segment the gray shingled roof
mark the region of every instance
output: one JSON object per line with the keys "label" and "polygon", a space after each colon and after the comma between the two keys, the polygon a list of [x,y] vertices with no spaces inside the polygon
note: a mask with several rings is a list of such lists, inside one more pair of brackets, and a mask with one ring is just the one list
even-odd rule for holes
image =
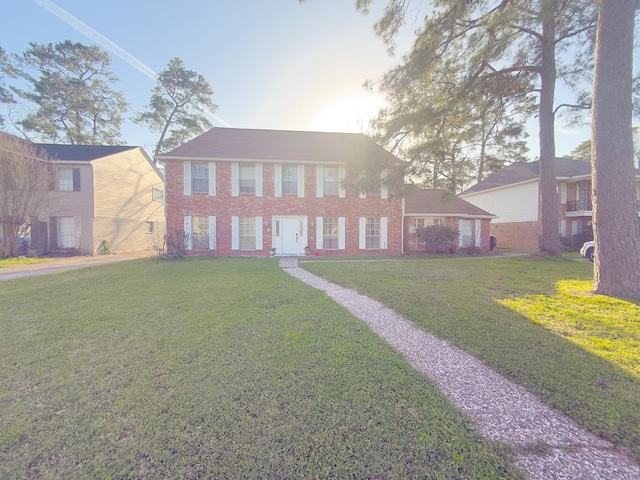
{"label": "gray shingled roof", "polygon": [[438,214],[448,216],[494,217],[494,215],[456,196],[448,191],[440,189],[421,189],[417,187],[410,187],[405,196],[405,212],[407,215],[418,214]]}
{"label": "gray shingled roof", "polygon": [[164,161],[174,159],[192,158],[206,160],[242,160],[287,161],[318,163],[350,163],[361,164],[365,162],[382,165],[397,164],[401,161],[364,134],[251,129],[221,128],[217,127],[210,130],[170,152],[158,156],[158,160]]}
{"label": "gray shingled roof", "polygon": [[[532,180],[538,179],[540,174],[540,168],[539,161],[532,162],[517,162],[509,165],[490,175],[482,181],[461,193],[463,194],[473,193]],[[591,171],[591,166],[590,162],[568,158],[563,158],[559,157],[555,159],[556,177],[572,177],[586,175],[590,175]]]}
{"label": "gray shingled roof", "polygon": [[53,144],[35,143],[36,147],[44,151],[52,160],[67,161],[91,161],[96,159],[128,150],[138,148],[134,146],[119,146],[97,145],[79,145],[57,144]]}

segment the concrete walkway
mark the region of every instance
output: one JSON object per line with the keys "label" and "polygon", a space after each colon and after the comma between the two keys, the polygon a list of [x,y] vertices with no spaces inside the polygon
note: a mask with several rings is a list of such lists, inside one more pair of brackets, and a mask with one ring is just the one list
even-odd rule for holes
{"label": "concrete walkway", "polygon": [[318,277],[299,267],[297,258],[282,257],[279,264],[290,275],[324,292],[335,301],[343,306],[406,357],[409,363],[435,381],[451,402],[477,422],[481,434],[489,440],[503,442],[517,447],[521,452],[515,464],[534,480],[636,480],[640,479],[640,468],[613,445],[582,429],[567,417],[541,403],[535,396],[489,369],[469,354],[417,328],[381,303]]}

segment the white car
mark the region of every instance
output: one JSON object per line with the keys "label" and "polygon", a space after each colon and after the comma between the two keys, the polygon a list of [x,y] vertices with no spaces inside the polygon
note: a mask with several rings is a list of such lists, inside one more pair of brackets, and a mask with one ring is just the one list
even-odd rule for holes
{"label": "white car", "polygon": [[580,252],[581,256],[587,259],[592,262],[594,261],[594,247],[595,249],[594,241],[588,241],[583,244],[583,245],[580,250]]}

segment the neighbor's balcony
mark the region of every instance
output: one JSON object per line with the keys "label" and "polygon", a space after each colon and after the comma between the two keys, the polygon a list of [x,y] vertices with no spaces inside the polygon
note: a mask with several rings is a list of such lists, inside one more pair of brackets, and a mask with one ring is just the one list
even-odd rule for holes
{"label": "neighbor's balcony", "polygon": [[592,212],[592,204],[590,199],[586,200],[582,200],[566,201],[566,212]]}
{"label": "neighbor's balcony", "polygon": [[[593,211],[591,200],[587,200],[567,201],[566,204],[566,213],[573,212],[592,212]],[[639,199],[637,206],[639,213],[640,211],[640,201]]]}

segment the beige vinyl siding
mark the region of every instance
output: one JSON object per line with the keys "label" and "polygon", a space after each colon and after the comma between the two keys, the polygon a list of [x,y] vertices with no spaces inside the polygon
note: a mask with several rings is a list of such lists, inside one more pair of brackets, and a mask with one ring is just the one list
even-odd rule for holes
{"label": "beige vinyl siding", "polygon": [[[94,223],[95,227],[94,251],[103,239],[109,240],[113,253],[151,249],[155,237],[165,233],[164,202],[152,201],[152,188],[164,190],[163,181],[142,152],[140,148],[136,148],[92,161],[94,178],[92,183],[95,189]],[[146,222],[154,222],[154,234],[146,234]]]}
{"label": "beige vinyl siding", "polygon": [[497,218],[492,219],[492,224],[510,223],[517,222],[533,222],[538,221],[538,180],[511,186],[460,196],[466,201],[480,208],[497,216]]}

